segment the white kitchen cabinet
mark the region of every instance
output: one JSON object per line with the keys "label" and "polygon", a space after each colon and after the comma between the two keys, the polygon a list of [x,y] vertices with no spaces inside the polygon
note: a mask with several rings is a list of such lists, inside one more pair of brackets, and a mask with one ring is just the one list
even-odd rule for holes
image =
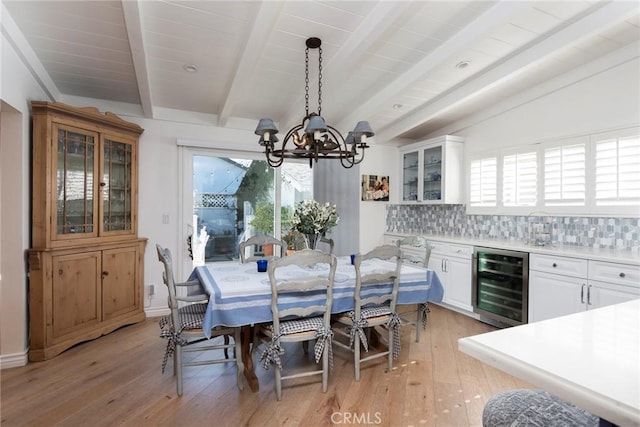
{"label": "white kitchen cabinet", "polygon": [[429,268],[433,269],[437,274],[444,287],[444,292],[443,303],[468,312],[473,312],[472,303],[472,266],[473,246],[453,244],[430,240],[431,253],[429,263]]}
{"label": "white kitchen cabinet", "polygon": [[637,266],[547,255],[531,254],[530,259],[529,290],[529,322],[539,321],[628,301],[640,297],[640,267]]}
{"label": "white kitchen cabinet", "polygon": [[450,204],[463,203],[462,178],[463,174],[464,138],[447,135],[441,137],[415,143],[403,147],[400,153],[400,168],[401,172],[400,187],[401,203]]}

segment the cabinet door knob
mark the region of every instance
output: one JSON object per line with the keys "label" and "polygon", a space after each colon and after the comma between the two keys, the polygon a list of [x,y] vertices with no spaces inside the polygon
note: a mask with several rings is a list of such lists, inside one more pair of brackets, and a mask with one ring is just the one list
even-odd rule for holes
{"label": "cabinet door knob", "polygon": [[552,267],[556,268],[554,267],[557,267],[557,263],[553,263],[552,266]]}
{"label": "cabinet door knob", "polygon": [[108,271],[103,271],[102,274],[103,277],[105,277],[109,275]]}
{"label": "cabinet door knob", "polygon": [[99,185],[101,187],[105,187],[106,185],[106,183],[104,182],[100,182]]}
{"label": "cabinet door knob", "polygon": [[618,275],[622,278],[624,278],[626,276],[624,272],[622,272]]}

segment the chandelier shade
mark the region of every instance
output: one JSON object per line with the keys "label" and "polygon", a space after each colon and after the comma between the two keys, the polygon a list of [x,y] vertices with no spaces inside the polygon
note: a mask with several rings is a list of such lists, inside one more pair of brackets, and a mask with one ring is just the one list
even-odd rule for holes
{"label": "chandelier shade", "polygon": [[[271,118],[261,118],[254,133],[260,137],[258,143],[265,148],[265,152],[268,164],[272,167],[279,167],[283,162],[285,158],[294,159],[309,159],[309,166],[321,159],[338,159],[344,168],[350,168],[364,160],[364,151],[368,147],[366,139],[375,135],[368,121],[359,121],[353,131],[349,132],[346,138],[335,128],[327,124],[321,114],[322,92],[322,53],[321,42],[319,38],[312,37],[306,40],[305,59],[305,114],[301,123],[288,130],[281,145],[275,145],[280,141],[276,135],[279,131]],[[318,49],[318,112],[309,112],[309,49]]]}

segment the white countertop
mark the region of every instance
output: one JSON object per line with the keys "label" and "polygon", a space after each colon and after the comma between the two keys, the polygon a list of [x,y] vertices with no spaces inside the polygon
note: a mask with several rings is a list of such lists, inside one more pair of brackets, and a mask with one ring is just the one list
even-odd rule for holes
{"label": "white countertop", "polygon": [[465,353],[532,384],[620,426],[640,425],[640,299],[576,314],[459,339],[459,349]]}
{"label": "white countertop", "polygon": [[[640,252],[575,246],[568,245],[548,246],[538,246],[527,244],[521,241],[512,240],[454,236],[434,233],[427,234],[419,234],[428,239],[451,243],[494,248],[519,251],[549,255],[553,255],[587,259],[596,261],[613,262],[636,265],[640,265]],[[401,236],[418,235],[415,233],[405,233],[387,232],[384,234]]]}

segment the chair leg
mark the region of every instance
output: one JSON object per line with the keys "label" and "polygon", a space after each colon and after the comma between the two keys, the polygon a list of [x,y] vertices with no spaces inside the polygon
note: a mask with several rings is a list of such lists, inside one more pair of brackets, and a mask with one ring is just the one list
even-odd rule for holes
{"label": "chair leg", "polygon": [[[230,341],[229,342],[229,337],[228,335],[224,335],[224,345],[227,346],[228,346]],[[224,353],[225,359],[229,359],[228,350],[228,348],[224,348]]]}
{"label": "chair leg", "polygon": [[355,377],[355,381],[359,381],[360,379],[360,339],[358,334],[356,334],[354,342],[354,363]]}
{"label": "chair leg", "polygon": [[420,337],[421,317],[421,307],[419,303],[416,310],[417,313],[416,316],[415,330],[416,328],[416,342],[420,342]]}
{"label": "chair leg", "polygon": [[236,360],[237,374],[237,385],[239,390],[243,390],[244,386],[243,378],[244,374],[244,364],[242,359],[241,338],[241,328],[236,328],[234,335],[234,355]]}
{"label": "chair leg", "polygon": [[329,363],[329,347],[330,343],[326,343],[323,350],[323,357],[322,364],[323,362],[322,383],[322,391],[327,393],[328,385]]}
{"label": "chair leg", "polygon": [[182,396],[183,392],[183,377],[182,354],[182,345],[176,344],[175,348],[174,371],[175,369],[177,388],[177,392],[178,396]]}
{"label": "chair leg", "polygon": [[388,368],[389,372],[391,372],[393,364],[393,347],[394,349],[393,340],[393,328],[389,327],[388,328]]}
{"label": "chair leg", "polygon": [[282,384],[281,375],[282,375],[281,371],[281,367],[276,366],[274,367],[275,375],[276,396],[276,397],[279,402],[282,398]]}

